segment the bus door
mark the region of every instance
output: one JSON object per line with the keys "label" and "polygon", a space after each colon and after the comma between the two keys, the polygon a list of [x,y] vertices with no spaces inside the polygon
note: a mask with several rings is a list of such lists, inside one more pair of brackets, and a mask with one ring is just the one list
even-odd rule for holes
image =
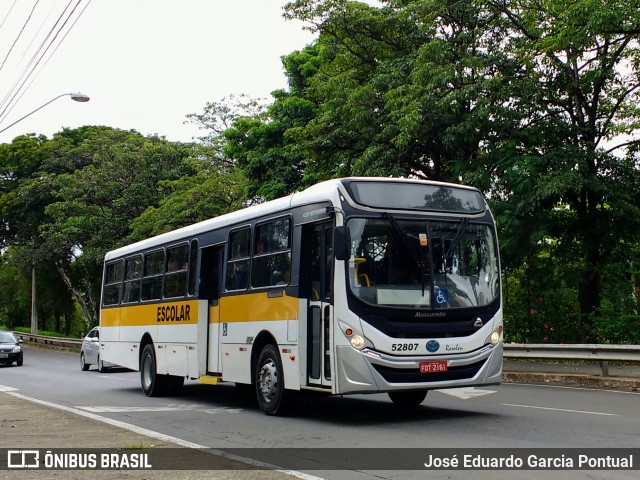
{"label": "bus door", "polygon": [[202,350],[206,356],[203,360],[207,372],[200,371],[200,375],[220,373],[219,348],[220,322],[219,297],[221,285],[224,245],[203,248],[202,253],[200,276],[199,305],[199,312],[203,312],[199,322],[198,334],[199,340],[206,339],[206,343]]}
{"label": "bus door", "polygon": [[333,279],[333,225],[330,221],[323,223],[305,226],[303,250],[309,257],[302,261],[306,268],[306,287],[308,304],[307,317],[307,381],[310,386],[331,387],[331,377],[332,327],[333,308],[331,302]]}

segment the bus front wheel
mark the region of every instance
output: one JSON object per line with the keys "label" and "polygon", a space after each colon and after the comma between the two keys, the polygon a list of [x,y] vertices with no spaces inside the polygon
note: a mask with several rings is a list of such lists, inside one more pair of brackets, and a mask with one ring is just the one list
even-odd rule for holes
{"label": "bus front wheel", "polygon": [[259,356],[255,368],[255,387],[258,403],[261,410],[268,415],[283,415],[289,412],[295,401],[297,392],[285,389],[284,378],[284,374],[281,359],[276,345],[269,344],[264,347]]}
{"label": "bus front wheel", "polygon": [[396,406],[403,407],[416,407],[420,405],[425,399],[428,391],[424,390],[422,391],[403,391],[389,392],[388,395],[391,400]]}

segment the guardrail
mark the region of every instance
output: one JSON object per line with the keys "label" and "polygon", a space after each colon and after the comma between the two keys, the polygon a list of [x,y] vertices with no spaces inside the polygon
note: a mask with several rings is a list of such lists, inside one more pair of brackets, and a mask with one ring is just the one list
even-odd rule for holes
{"label": "guardrail", "polygon": [[64,338],[58,337],[52,337],[34,334],[18,332],[13,332],[16,337],[26,343],[38,345],[53,346],[61,348],[68,348],[68,349],[80,351],[83,339]]}
{"label": "guardrail", "polygon": [[636,345],[615,345],[593,344],[504,344],[504,358],[521,359],[539,359],[572,360],[584,360],[599,361],[601,368],[602,376],[609,376],[608,363],[610,361],[640,362],[640,346]]}
{"label": "guardrail", "polygon": [[[609,376],[608,361],[640,362],[640,345],[615,345],[593,344],[524,344],[504,343],[504,358],[515,359],[538,359],[578,361],[596,361],[600,364],[602,376]],[[79,351],[82,343],[82,339],[61,338],[15,332],[16,337],[28,343],[66,348]]]}

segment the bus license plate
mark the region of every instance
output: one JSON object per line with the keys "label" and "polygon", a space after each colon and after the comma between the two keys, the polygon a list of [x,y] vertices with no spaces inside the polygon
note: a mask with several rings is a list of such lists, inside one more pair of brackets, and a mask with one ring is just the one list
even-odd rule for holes
{"label": "bus license plate", "polygon": [[420,373],[428,373],[443,372],[447,372],[448,368],[448,364],[446,360],[440,360],[436,361],[419,362],[419,369]]}

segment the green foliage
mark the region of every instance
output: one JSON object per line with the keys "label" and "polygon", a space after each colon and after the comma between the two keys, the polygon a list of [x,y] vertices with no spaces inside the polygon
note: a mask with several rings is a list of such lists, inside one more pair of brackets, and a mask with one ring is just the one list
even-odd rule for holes
{"label": "green foliage", "polygon": [[30,313],[30,268],[25,262],[24,249],[9,248],[0,256],[0,323],[4,324],[8,329],[13,329],[17,326],[28,324]]}
{"label": "green foliage", "polygon": [[[491,0],[452,2],[445,0],[388,0],[379,8],[344,0],[298,0],[287,5],[287,15],[307,22],[320,38],[305,50],[304,61],[316,60],[302,83],[297,69],[286,70],[299,95],[316,103],[315,115],[296,131],[297,142],[306,150],[310,168],[321,178],[346,174],[412,176],[471,183],[490,194],[500,229],[504,262],[514,272],[545,259],[548,240],[554,243],[552,254],[558,266],[539,268],[561,276],[566,286],[556,285],[554,291],[563,291],[562,300],[550,297],[545,279],[532,283],[536,296],[560,306],[570,293],[578,307],[579,321],[565,320],[583,341],[594,340],[609,297],[611,277],[604,272],[620,241],[637,245],[640,231],[639,165],[637,132],[640,120],[640,48],[636,39],[640,28],[640,12],[635,2],[551,1],[496,2]],[[625,312],[637,316],[627,305]],[[617,259],[627,263],[632,256]]]}
{"label": "green foliage", "polygon": [[211,218],[243,207],[246,183],[242,170],[233,167],[217,169],[210,163],[201,159],[191,161],[195,174],[184,176],[176,180],[163,180],[158,183],[158,188],[163,194],[157,206],[150,206],[136,218],[131,221],[131,233],[127,240],[133,242]]}
{"label": "green foliage", "polygon": [[[96,324],[102,264],[106,251],[126,244],[134,237],[140,238],[225,212],[240,206],[244,187],[243,175],[237,168],[220,166],[215,147],[171,142],[156,136],[146,137],[134,131],[125,131],[104,127],[83,127],[56,133],[51,140],[43,137],[18,137],[12,144],[0,146],[0,180],[0,211],[6,228],[1,235],[2,244],[19,246],[24,257],[19,276],[12,260],[0,271],[1,275],[22,279],[21,294],[11,298],[0,291],[0,319],[14,324],[27,325],[30,292],[27,273],[35,265],[38,278],[37,300],[41,328],[60,329],[76,334]],[[76,305],[85,321],[78,326]],[[20,158],[30,159],[24,166]]]}

